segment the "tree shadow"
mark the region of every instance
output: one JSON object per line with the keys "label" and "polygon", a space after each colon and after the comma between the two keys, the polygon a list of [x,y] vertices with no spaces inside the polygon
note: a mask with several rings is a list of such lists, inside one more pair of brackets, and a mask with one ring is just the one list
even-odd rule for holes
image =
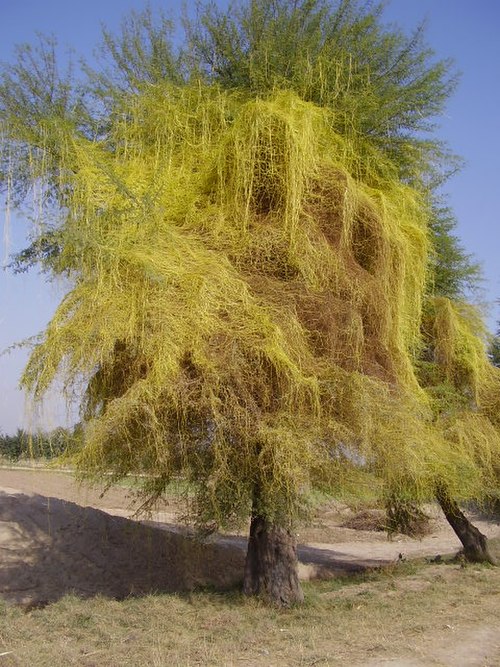
{"label": "tree shadow", "polygon": [[[118,599],[155,593],[179,593],[205,587],[220,590],[234,589],[242,583],[247,540],[244,536],[216,535],[202,542],[186,529],[176,525],[149,521],[140,522],[67,501],[43,496],[0,492],[0,595],[7,600],[30,608],[49,604],[70,593],[83,597],[103,596]],[[387,564],[379,559],[360,559],[335,550],[300,545],[298,550],[300,575],[302,579],[324,578],[361,572]]]}
{"label": "tree shadow", "polygon": [[98,594],[117,599],[157,592],[182,592],[205,586],[224,589],[233,587],[242,581],[245,552],[244,546],[202,542],[173,526],[163,529],[65,501],[38,495],[8,494],[0,493],[0,595],[12,602],[32,606],[42,606],[70,593],[83,597],[91,597]]}

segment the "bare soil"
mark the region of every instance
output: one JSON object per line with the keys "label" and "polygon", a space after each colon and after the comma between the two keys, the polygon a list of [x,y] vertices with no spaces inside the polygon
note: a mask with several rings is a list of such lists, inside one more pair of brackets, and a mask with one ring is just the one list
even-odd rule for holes
{"label": "bare soil", "polygon": [[[245,535],[217,535],[200,542],[187,528],[175,522],[179,508],[178,498],[172,497],[140,521],[135,517],[138,502],[131,490],[114,486],[103,495],[101,490],[77,484],[70,473],[37,468],[15,469],[2,468],[0,474],[0,596],[21,604],[38,605],[54,601],[70,591],[85,596],[101,593],[118,599],[154,591],[162,592],[183,591],[209,585],[222,589],[237,586],[241,580],[246,544]],[[419,540],[398,534],[389,540],[386,534],[377,530],[344,527],[348,525],[375,525],[366,510],[357,515],[349,508],[334,501],[320,506],[311,525],[299,533],[299,573],[302,580],[307,580],[357,572],[422,556],[431,560],[460,551],[460,542],[436,508],[430,507],[426,510],[432,515],[430,533]],[[500,523],[475,516],[473,521],[487,537],[500,536]]]}

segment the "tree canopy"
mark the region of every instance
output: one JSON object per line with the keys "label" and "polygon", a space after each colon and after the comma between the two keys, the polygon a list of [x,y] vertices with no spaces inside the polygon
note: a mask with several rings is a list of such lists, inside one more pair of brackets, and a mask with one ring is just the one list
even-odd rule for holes
{"label": "tree canopy", "polygon": [[396,26],[385,26],[383,19],[383,3],[363,3],[356,0],[343,0],[333,3],[317,0],[263,2],[255,0],[222,10],[213,5],[204,10],[197,22],[189,23],[187,32],[191,51],[188,68],[211,82],[216,82],[226,89],[244,89],[259,97],[276,88],[291,89],[303,99],[332,110],[335,129],[352,140],[369,141],[393,160],[401,178],[421,178],[423,161],[429,164],[446,150],[435,138],[431,141],[424,139],[421,133],[431,130],[456,82],[450,61],[434,59],[432,50],[425,45],[423,24],[408,37]]}
{"label": "tree canopy", "polygon": [[[349,143],[331,129],[328,112],[289,93],[278,93],[264,101],[200,87],[156,87],[127,99],[108,141],[95,142],[70,133],[62,135],[60,181],[68,213],[58,232],[62,241],[57,263],[75,281],[30,359],[23,381],[40,396],[61,370],[69,388],[86,377],[84,411],[88,424],[87,443],[81,455],[83,470],[115,471],[117,476],[139,469],[151,471],[159,494],[173,473],[191,474],[203,494],[210,488],[210,504],[204,498],[203,511],[222,524],[235,513],[248,511],[249,494],[256,477],[270,499],[263,502],[270,515],[286,506],[286,517],[296,516],[302,488],[309,487],[313,471],[372,458],[381,474],[407,474],[414,455],[405,436],[396,447],[393,432],[385,434],[384,413],[405,421],[416,409],[418,390],[411,359],[418,343],[427,249],[424,206],[415,192],[397,181],[380,182],[376,172],[369,186],[352,178],[359,160]],[[375,453],[390,439],[399,465]],[[371,420],[364,425],[362,394],[370,406]],[[390,386],[398,385],[402,393],[395,398]]]}

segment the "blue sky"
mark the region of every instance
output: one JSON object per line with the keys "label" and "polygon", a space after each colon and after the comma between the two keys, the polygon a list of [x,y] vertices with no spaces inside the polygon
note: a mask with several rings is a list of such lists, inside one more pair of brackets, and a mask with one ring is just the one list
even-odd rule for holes
{"label": "blue sky", "polygon": [[[490,0],[392,0],[386,11],[386,19],[410,30],[423,19],[427,20],[427,41],[439,57],[452,57],[462,74],[460,84],[448,106],[439,133],[465,161],[465,168],[447,184],[446,191],[459,222],[458,233],[465,248],[482,263],[486,280],[484,298],[489,304],[487,322],[492,330],[500,316],[500,308],[494,301],[500,297],[500,229],[499,210],[500,170],[498,158],[500,154],[500,90],[498,84],[500,65],[500,41],[497,34],[500,21],[500,1]],[[123,15],[133,8],[140,9],[145,4],[139,0],[88,0],[84,3],[72,0],[0,0],[0,60],[9,61],[14,57],[14,44],[33,41],[37,32],[56,35],[61,46],[74,48],[77,53],[89,59],[99,38],[102,23],[113,29],[117,28]],[[49,285],[37,274],[14,276],[3,270],[0,274],[0,350],[39,332],[48,321],[63,291],[62,286]],[[42,420],[32,416],[16,386],[28,355],[25,351],[17,350],[0,358],[0,431],[10,432],[19,426],[41,423],[49,429],[62,421],[64,411],[57,400],[49,400]],[[8,253],[22,246],[27,229],[22,220],[13,216],[9,230],[4,223],[5,213],[0,203],[0,223],[4,230],[0,259],[4,261]],[[154,7],[162,4],[176,15],[181,7],[181,0],[150,3]]]}

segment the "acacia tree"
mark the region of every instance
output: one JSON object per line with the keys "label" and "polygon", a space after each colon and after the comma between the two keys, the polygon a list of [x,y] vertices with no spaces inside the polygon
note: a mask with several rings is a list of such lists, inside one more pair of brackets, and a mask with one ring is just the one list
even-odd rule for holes
{"label": "acacia tree", "polygon": [[[244,589],[284,605],[300,600],[293,526],[306,510],[308,490],[316,484],[344,492],[368,483],[383,495],[389,492],[417,499],[431,496],[438,478],[449,488],[459,488],[464,469],[470,472],[469,493],[479,494],[483,468],[492,478],[499,441],[487,438],[479,456],[457,450],[454,440],[435,427],[414,367],[421,342],[421,311],[429,255],[426,196],[422,189],[442,148],[413,134],[440,106],[450,87],[443,64],[431,65],[417,37],[409,40],[380,26],[379,15],[345,1],[334,7],[317,3],[273,3],[271,15],[263,3],[253,2],[226,25],[226,49],[236,29],[244,51],[237,67],[253,62],[249,79],[228,84],[217,67],[207,65],[202,45],[214,40],[209,9],[188,32],[191,55],[175,51],[147,14],[130,18],[118,39],[106,34],[105,47],[113,65],[76,86],[57,76],[54,50],[20,50],[17,64],[3,69],[0,104],[4,144],[2,172],[13,202],[22,200],[30,186],[43,219],[32,243],[17,259],[19,268],[38,260],[52,274],[65,274],[72,286],[32,354],[22,382],[38,399],[60,375],[68,393],[81,397],[84,443],[74,460],[82,474],[112,482],[131,472],[145,472],[141,488],[147,503],[160,497],[173,474],[183,474],[192,484],[191,511],[197,522],[206,527],[228,526],[251,518]],[[289,79],[281,74],[283,37],[293,34],[299,18],[312,49],[290,51]],[[248,23],[262,16],[267,36],[254,53]],[[275,39],[276,66],[268,59]]]}

